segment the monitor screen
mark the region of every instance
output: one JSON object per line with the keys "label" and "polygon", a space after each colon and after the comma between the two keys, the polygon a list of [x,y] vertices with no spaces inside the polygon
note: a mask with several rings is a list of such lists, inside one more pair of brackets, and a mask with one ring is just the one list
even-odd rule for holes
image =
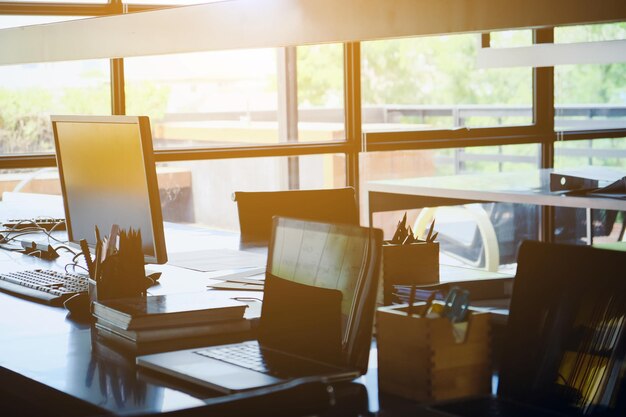
{"label": "monitor screen", "polygon": [[94,230],[97,225],[102,236],[108,235],[112,225],[116,224],[125,229],[133,228],[141,230],[143,249],[146,263],[165,263],[167,259],[165,246],[161,208],[154,161],[150,126],[148,116],[51,116],[55,141],[57,162],[61,183],[69,242],[76,245],[83,238],[92,246],[96,243]]}

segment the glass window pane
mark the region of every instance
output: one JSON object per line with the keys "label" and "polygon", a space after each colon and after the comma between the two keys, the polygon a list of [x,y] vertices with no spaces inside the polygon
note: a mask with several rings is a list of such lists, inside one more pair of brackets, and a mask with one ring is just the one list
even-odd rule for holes
{"label": "glass window pane", "polygon": [[343,45],[339,44],[317,45],[301,46],[297,48],[297,83],[298,105],[298,138],[299,142],[329,140],[345,140],[344,119]]}
{"label": "glass window pane", "polygon": [[[602,166],[620,169],[626,172],[626,138],[609,138],[601,139],[555,142],[555,168],[580,168],[586,166]],[[592,210],[593,219],[592,226],[593,244],[614,242],[624,239],[624,213],[606,210]],[[587,244],[587,212],[582,209],[571,209],[559,208],[557,220],[562,226],[556,235],[556,241],[566,243]]]}
{"label": "glass window pane", "polygon": [[[555,127],[556,131],[622,128],[626,127],[626,63],[566,65],[555,67]],[[555,28],[555,41],[560,43],[577,42],[586,42],[607,40],[626,39],[626,23],[580,26]]]}
{"label": "glass window pane", "polygon": [[50,114],[85,114],[102,115],[111,114],[109,60],[80,61],[0,66],[0,154],[14,154],[38,152],[50,152],[54,150],[50,120]]}
{"label": "glass window pane", "polygon": [[[39,217],[60,219],[65,217],[58,173],[57,168],[36,168],[34,169],[5,169],[0,171],[0,196],[3,216],[0,220],[15,219],[26,220]],[[19,233],[9,231],[6,227],[2,234],[8,239],[19,239]]]}
{"label": "glass window pane", "polygon": [[231,159],[212,160],[169,163],[158,163],[157,168],[162,199],[164,221],[200,224],[219,229],[235,231],[239,230],[236,203],[231,200],[234,191],[271,191],[293,189],[337,188],[345,186],[345,157],[342,153],[304,156]]}
{"label": "glass window pane", "polygon": [[[423,210],[407,210],[407,216],[410,224],[421,237],[425,231],[422,219],[434,213],[441,246],[441,262],[448,265],[458,265],[485,268],[485,247],[489,250],[493,250],[493,243],[486,242],[483,233],[479,230],[477,221],[482,218],[487,219],[494,226],[499,254],[500,271],[514,272],[517,246],[522,238],[538,238],[537,207],[520,204],[487,203]],[[360,164],[361,172],[361,208],[367,207],[367,183],[372,180],[451,176],[458,174],[486,174],[532,170],[537,168],[539,156],[539,144],[534,144],[433,150],[374,152],[361,154]],[[404,211],[392,211],[374,214],[374,226],[383,228],[386,239],[392,236],[398,221],[402,218]],[[361,216],[362,222],[366,221],[368,213],[362,211]]]}
{"label": "glass window pane", "polygon": [[36,168],[34,169],[9,169],[0,171],[0,198],[4,192],[17,192],[56,195],[61,196],[61,189],[57,168]]}
{"label": "glass window pane", "polygon": [[569,141],[561,141],[555,143],[555,168],[579,168],[583,166],[603,166],[619,168],[626,170],[626,138],[609,138],[605,139],[600,139]]}
{"label": "glass window pane", "polygon": [[554,68],[555,76],[555,131],[602,129],[622,128],[626,127],[626,63],[615,63],[603,65],[595,64],[559,66]]}
{"label": "glass window pane", "polygon": [[[298,47],[296,55],[283,54],[281,50],[269,49],[219,51],[152,57],[131,58],[125,59],[127,114],[150,115],[156,148],[205,147],[268,145],[289,142],[301,142],[343,140],[343,96],[336,91],[343,91],[343,73],[336,68],[341,68],[343,55],[340,45]],[[297,77],[292,83],[288,83],[285,68],[287,59],[293,59]],[[280,99],[287,87],[297,89],[297,101]],[[287,114],[293,114],[293,120],[288,119]],[[297,111],[286,106],[297,106]]]}
{"label": "glass window pane", "polygon": [[480,45],[480,34],[445,36],[362,42],[362,91],[364,131],[441,129],[459,127],[480,127],[514,125],[527,125],[532,123],[532,72],[530,68],[476,69],[476,52]]}
{"label": "glass window pane", "polygon": [[512,47],[531,46],[533,41],[532,30],[508,30],[506,31],[501,31],[491,32],[490,37],[490,46],[496,48],[500,47],[507,48]]}
{"label": "glass window pane", "polygon": [[560,27],[555,28],[554,37],[555,43],[591,42],[598,41],[605,41],[626,39],[626,22],[622,22],[618,23],[614,23],[587,25]]}

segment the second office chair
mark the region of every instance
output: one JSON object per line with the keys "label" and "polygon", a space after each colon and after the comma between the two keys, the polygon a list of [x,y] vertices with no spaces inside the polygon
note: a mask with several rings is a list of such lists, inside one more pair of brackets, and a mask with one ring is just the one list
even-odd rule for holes
{"label": "second office chair", "polygon": [[237,204],[241,234],[241,242],[245,244],[264,245],[269,241],[273,216],[282,216],[317,221],[358,225],[359,219],[355,191],[352,187],[333,189],[247,192],[238,191],[234,193],[233,198]]}

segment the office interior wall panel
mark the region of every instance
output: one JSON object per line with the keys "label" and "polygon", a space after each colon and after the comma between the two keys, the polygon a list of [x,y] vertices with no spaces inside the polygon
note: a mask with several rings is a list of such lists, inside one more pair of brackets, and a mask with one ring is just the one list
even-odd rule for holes
{"label": "office interior wall panel", "polygon": [[98,58],[111,58],[206,50],[270,47],[389,38],[431,34],[486,31],[508,28],[535,27],[626,20],[626,8],[622,0],[600,0],[593,2],[586,0],[523,0],[508,1],[494,0],[344,0],[339,2],[334,0],[235,0],[114,16],[110,16],[52,24],[0,30],[0,64],[6,64]]}

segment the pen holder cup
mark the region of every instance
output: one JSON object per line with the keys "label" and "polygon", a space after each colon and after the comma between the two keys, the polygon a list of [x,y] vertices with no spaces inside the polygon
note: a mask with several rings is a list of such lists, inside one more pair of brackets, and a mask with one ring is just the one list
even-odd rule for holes
{"label": "pen holder cup", "polygon": [[383,277],[384,305],[390,305],[393,292],[393,285],[422,285],[435,284],[439,283],[439,242],[434,242],[419,241],[405,245],[387,243],[386,241],[383,245]]}
{"label": "pen holder cup", "polygon": [[[490,315],[484,312],[469,311],[467,322],[453,324],[446,318],[430,318],[407,314],[408,304],[382,307],[377,310],[377,337],[379,389],[384,392],[392,393],[408,399],[424,402],[444,400],[491,393],[491,368]],[[415,303],[414,312],[423,313],[426,303]]]}
{"label": "pen holder cup", "polygon": [[111,294],[111,291],[101,285],[98,285],[96,281],[92,279],[88,279],[88,290],[90,302],[108,300],[108,299],[119,298],[114,296],[114,294]]}
{"label": "pen holder cup", "polygon": [[145,296],[149,283],[145,276],[145,271],[142,258],[141,262],[125,263],[116,255],[112,255],[100,265],[102,269],[99,282],[90,278],[88,289],[91,302],[98,301],[121,298],[130,298],[134,297]]}

